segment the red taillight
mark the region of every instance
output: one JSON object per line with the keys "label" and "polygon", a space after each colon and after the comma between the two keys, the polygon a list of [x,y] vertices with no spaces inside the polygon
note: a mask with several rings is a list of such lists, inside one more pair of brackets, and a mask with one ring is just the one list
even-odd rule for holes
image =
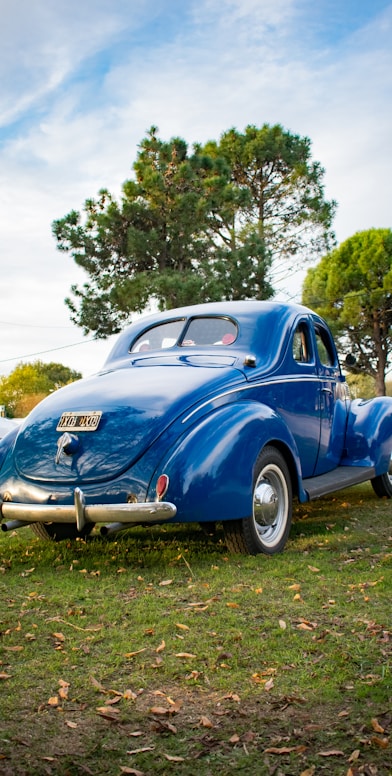
{"label": "red taillight", "polygon": [[163,474],[161,475],[160,475],[157,481],[156,490],[157,498],[159,501],[163,498],[166,493],[168,489],[169,483],[169,479],[168,475],[164,474]]}

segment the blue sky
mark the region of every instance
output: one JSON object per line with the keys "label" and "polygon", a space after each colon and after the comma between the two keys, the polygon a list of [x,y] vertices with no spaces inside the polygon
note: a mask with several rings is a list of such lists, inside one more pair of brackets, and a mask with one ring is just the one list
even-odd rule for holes
{"label": "blue sky", "polygon": [[[0,38],[0,374],[6,374],[21,360],[59,361],[88,375],[100,368],[112,342],[94,343],[70,322],[64,300],[72,283],[86,280],[69,257],[57,252],[51,233],[51,223],[96,194],[102,186],[119,195],[122,183],[131,175],[138,145],[151,125],[157,125],[162,139],[180,135],[190,144],[218,138],[229,127],[281,123],[288,131],[311,138],[313,158],[325,167],[326,196],[339,202],[334,228],[339,243],[361,229],[391,226],[392,55],[392,3],[383,0],[106,0],[17,0],[3,5]],[[300,291],[300,275],[289,282]]]}

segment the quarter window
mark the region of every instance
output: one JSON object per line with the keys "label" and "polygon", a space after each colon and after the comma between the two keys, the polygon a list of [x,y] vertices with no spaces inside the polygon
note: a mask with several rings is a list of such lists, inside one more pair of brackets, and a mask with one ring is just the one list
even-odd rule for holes
{"label": "quarter window", "polygon": [[298,324],[298,325],[294,333],[293,340],[293,357],[296,362],[301,363],[309,363],[311,360],[311,348],[309,332],[307,325],[303,322]]}

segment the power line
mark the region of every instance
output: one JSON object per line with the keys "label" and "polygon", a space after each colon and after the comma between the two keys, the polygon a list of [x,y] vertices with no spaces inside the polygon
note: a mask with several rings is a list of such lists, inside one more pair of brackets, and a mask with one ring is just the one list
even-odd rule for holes
{"label": "power line", "polygon": [[94,338],[90,338],[92,339],[82,341],[68,345],[32,353],[5,359],[0,359],[0,363],[4,363],[17,360],[28,358],[62,350],[84,344],[87,344],[94,341],[98,341]]}
{"label": "power line", "polygon": [[63,326],[43,325],[18,323],[0,320],[0,325],[8,326],[12,326],[22,328],[28,328],[51,329],[49,330],[56,329],[62,329],[71,330],[72,326]]}

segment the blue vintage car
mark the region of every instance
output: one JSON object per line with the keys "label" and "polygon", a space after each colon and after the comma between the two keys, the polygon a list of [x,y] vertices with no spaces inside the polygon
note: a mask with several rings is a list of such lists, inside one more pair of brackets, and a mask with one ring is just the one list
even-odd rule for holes
{"label": "blue vintage car", "polygon": [[131,325],[120,336],[100,373],[62,388],[41,402],[22,423],[0,442],[0,508],[3,531],[29,524],[39,537],[57,539],[85,536],[99,523],[102,533],[125,529],[132,524],[190,522],[205,524],[222,522],[228,548],[236,552],[273,554],[282,550],[289,536],[293,497],[303,502],[370,479],[377,496],[391,498],[392,398],[351,401],[331,333],[321,317],[301,305],[248,301],[197,305],[153,315]]}

